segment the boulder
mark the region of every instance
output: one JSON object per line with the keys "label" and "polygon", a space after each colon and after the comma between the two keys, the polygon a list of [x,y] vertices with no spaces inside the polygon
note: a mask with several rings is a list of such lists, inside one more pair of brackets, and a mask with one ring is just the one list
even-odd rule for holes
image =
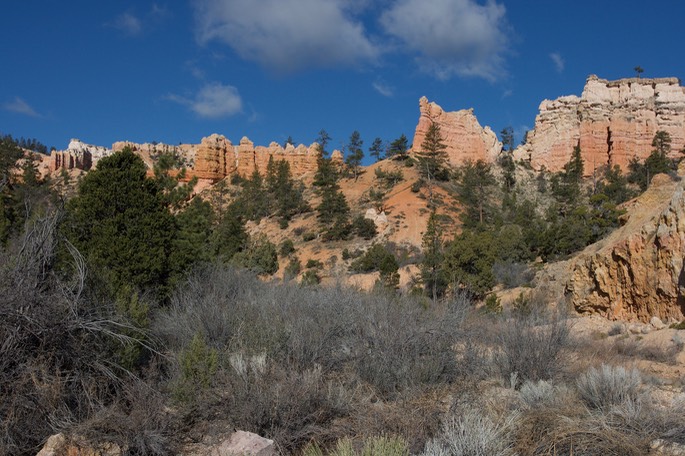
{"label": "boulder", "polygon": [[278,454],[274,445],[274,441],[262,437],[253,433],[242,431],[236,431],[230,437],[219,444],[211,448],[207,454],[210,456],[275,456]]}

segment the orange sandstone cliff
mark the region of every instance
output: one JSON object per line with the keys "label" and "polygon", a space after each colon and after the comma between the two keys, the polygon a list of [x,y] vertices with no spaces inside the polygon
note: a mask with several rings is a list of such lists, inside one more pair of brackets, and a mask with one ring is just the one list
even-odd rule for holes
{"label": "orange sandstone cliff", "polygon": [[[633,201],[626,203],[627,213],[624,217],[625,224],[604,239],[588,247],[571,260],[566,291],[570,296],[576,310],[582,313],[595,313],[610,319],[649,322],[654,315],[665,321],[681,321],[685,316],[685,271],[684,267],[685,249],[685,191],[683,181],[675,182],[668,176],[660,174],[654,177],[648,190]],[[685,170],[681,167],[681,177]]]}
{"label": "orange sandstone cliff", "polygon": [[534,129],[528,133],[525,144],[516,149],[515,155],[518,159],[529,160],[534,169],[545,168],[550,171],[560,171],[569,160],[575,146],[580,146],[585,163],[585,175],[590,176],[596,168],[605,165],[618,165],[625,171],[631,159],[644,160],[652,151],[651,143],[656,132],[662,130],[670,134],[672,141],[672,157],[678,156],[685,143],[685,89],[677,78],[663,78],[649,79],[631,78],[609,81],[590,75],[581,96],[564,96],[552,101],[544,100],[540,105]]}
{"label": "orange sandstone cliff", "polygon": [[469,109],[452,112],[445,112],[440,106],[433,102],[429,102],[425,96],[419,100],[420,115],[413,139],[412,151],[418,151],[432,122],[438,125],[445,144],[449,163],[453,166],[458,166],[469,160],[473,161],[482,160],[493,163],[502,149],[502,145],[493,131],[488,127],[482,127],[473,113],[473,109]]}

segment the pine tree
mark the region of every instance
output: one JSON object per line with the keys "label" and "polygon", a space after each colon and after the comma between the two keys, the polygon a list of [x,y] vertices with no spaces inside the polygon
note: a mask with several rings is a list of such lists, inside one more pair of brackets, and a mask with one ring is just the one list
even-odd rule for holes
{"label": "pine tree", "polygon": [[377,163],[380,159],[384,149],[384,145],[382,140],[380,137],[376,137],[373,142],[369,149],[369,155],[374,158]]}
{"label": "pine tree", "polygon": [[480,159],[475,163],[468,161],[460,168],[457,175],[458,187],[458,199],[462,206],[461,219],[465,227],[483,229],[494,220],[494,206],[491,201],[493,188],[496,182],[494,175],[492,173],[490,165]]}
{"label": "pine tree", "polygon": [[143,288],[152,287],[159,291],[166,286],[170,271],[168,261],[176,228],[174,220],[167,207],[159,186],[155,181],[146,177],[147,168],[143,160],[127,148],[99,161],[97,168],[86,175],[80,185],[78,195],[68,202],[64,230],[67,238],[91,263],[107,272],[110,277],[110,283],[117,289],[124,285]]}
{"label": "pine tree", "polygon": [[346,162],[356,181],[360,173],[360,168],[362,160],[364,156],[363,149],[362,150],[363,142],[359,132],[355,130],[351,135],[347,147],[347,153]]}
{"label": "pine tree", "polygon": [[423,259],[420,266],[422,279],[425,289],[432,297],[433,301],[437,301],[438,297],[443,293],[446,286],[445,274],[443,269],[444,253],[442,238],[442,231],[438,223],[436,212],[433,210],[430,215],[428,221],[426,231],[423,236],[422,242],[423,250]]}
{"label": "pine tree", "polygon": [[327,147],[328,144],[332,139],[325,129],[321,129],[318,134],[316,142],[318,143],[321,156],[325,158],[328,154]]}
{"label": "pine tree", "polygon": [[408,141],[405,135],[401,133],[401,136],[390,143],[387,150],[386,154],[386,158],[397,158],[402,159],[406,158],[408,150]]}
{"label": "pine tree", "polygon": [[435,180],[439,178],[443,179],[445,175],[447,159],[446,146],[443,141],[439,125],[432,121],[421,145],[421,149],[415,153],[419,162],[419,171],[422,177],[428,182],[429,196],[429,201],[432,205],[432,187]]}

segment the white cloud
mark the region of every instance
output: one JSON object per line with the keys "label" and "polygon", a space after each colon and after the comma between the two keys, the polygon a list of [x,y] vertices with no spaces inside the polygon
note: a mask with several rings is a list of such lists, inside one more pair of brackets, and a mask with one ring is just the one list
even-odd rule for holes
{"label": "white cloud", "polygon": [[394,93],[394,92],[393,88],[381,80],[378,80],[374,82],[373,81],[372,85],[375,90],[380,94],[386,97],[393,97]]}
{"label": "white cloud", "polygon": [[6,102],[1,105],[4,110],[33,117],[41,117],[41,115],[37,112],[26,101],[19,97],[15,97],[13,101]]}
{"label": "white cloud", "polygon": [[561,55],[557,52],[554,52],[549,54],[549,56],[553,62],[556,70],[559,73],[563,72],[563,71],[565,67],[565,63]]}
{"label": "white cloud", "polygon": [[134,15],[130,13],[122,13],[115,19],[111,25],[115,28],[130,36],[134,36],[139,35],[142,31],[142,22],[139,18]]}
{"label": "white cloud", "polygon": [[201,117],[213,119],[230,116],[238,113],[242,111],[242,100],[238,91],[235,87],[226,85],[216,82],[212,82],[204,85],[194,96],[190,98],[177,95],[168,95],[166,99],[186,106]]}
{"label": "white cloud", "polygon": [[352,16],[366,7],[366,1],[352,0],[196,0],[194,3],[197,39],[201,44],[216,40],[228,45],[244,59],[254,61],[271,70],[280,73],[294,72],[312,67],[326,67],[351,66],[374,61],[380,54],[380,50],[367,35],[361,22]]}
{"label": "white cloud", "polygon": [[462,76],[474,76],[492,80],[499,78],[504,73],[503,63],[508,44],[507,34],[508,28],[505,18],[505,7],[492,0],[488,0],[485,5],[481,5],[472,0],[398,0],[380,16],[380,22],[386,33],[398,39],[406,49],[417,54],[417,60],[422,69],[441,79],[447,79],[455,75]]}

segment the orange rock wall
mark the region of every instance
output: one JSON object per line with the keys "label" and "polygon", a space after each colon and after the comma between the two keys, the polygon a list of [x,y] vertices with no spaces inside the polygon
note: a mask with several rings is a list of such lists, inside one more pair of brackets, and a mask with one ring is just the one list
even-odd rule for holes
{"label": "orange rock wall", "polygon": [[50,171],[53,172],[63,169],[69,170],[74,169],[89,170],[92,165],[92,158],[90,153],[86,151],[73,151],[69,150],[61,151],[55,151],[53,150],[50,155]]}
{"label": "orange rock wall", "polygon": [[651,144],[656,131],[663,130],[670,134],[672,141],[671,157],[676,157],[685,145],[685,91],[677,78],[641,79],[635,78],[607,81],[593,75],[588,78],[581,97],[565,96],[552,101],[546,99],[541,103],[534,130],[529,132],[526,144],[516,149],[515,154],[517,159],[529,160],[534,169],[544,168],[553,172],[560,171],[570,158],[574,147],[579,145],[585,162],[585,175],[590,176],[597,167],[618,165],[625,171],[633,157],[643,161],[653,150]]}
{"label": "orange rock wall", "polygon": [[420,116],[415,132],[412,147],[412,152],[419,151],[432,121],[438,125],[445,144],[449,163],[453,166],[458,166],[469,160],[473,161],[482,160],[493,163],[502,149],[502,145],[493,131],[488,127],[483,128],[473,113],[473,109],[450,112],[446,112],[437,104],[422,97],[419,102]]}
{"label": "orange rock wall", "polygon": [[299,178],[317,170],[317,163],[320,153],[317,144],[313,144],[309,147],[302,145],[295,147],[288,145],[285,149],[274,141],[267,147],[254,145],[248,138],[243,137],[238,145],[234,146],[229,140],[222,136],[215,134],[203,139],[196,151],[192,174],[204,179],[219,180],[233,174],[239,174],[248,178],[256,168],[264,176],[270,157],[277,161],[284,160],[290,164],[291,172],[295,178]]}
{"label": "orange rock wall", "polygon": [[577,311],[586,314],[598,314],[609,319],[648,322],[656,315],[664,321],[682,321],[685,315],[685,269],[683,269],[685,257],[685,195],[682,181],[676,184],[667,175],[656,175],[647,191],[628,206],[628,222],[605,239],[587,248],[571,261],[567,290]]}

